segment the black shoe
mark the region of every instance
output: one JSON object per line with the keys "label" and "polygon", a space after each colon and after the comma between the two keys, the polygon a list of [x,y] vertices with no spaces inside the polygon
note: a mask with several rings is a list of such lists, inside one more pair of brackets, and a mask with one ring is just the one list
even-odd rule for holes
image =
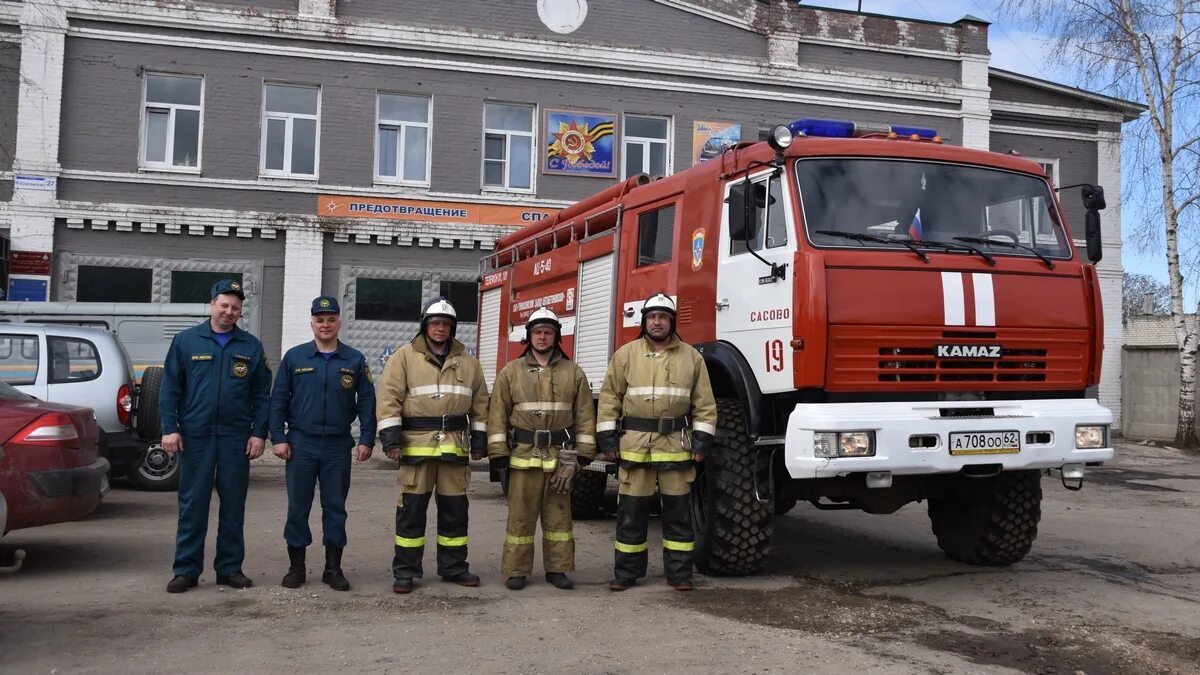
{"label": "black shoe", "polygon": [[167,593],[182,593],[198,585],[198,578],[184,575],[177,575],[167,584]]}
{"label": "black shoe", "polygon": [[694,586],[692,580],[688,577],[683,579],[668,579],[667,583],[677,591],[690,591],[694,590]]}
{"label": "black shoe", "polygon": [[307,550],[303,547],[296,547],[288,546],[287,549],[290,563],[288,571],[281,581],[281,585],[287,588],[298,588],[304,584],[306,580],[305,551]]}
{"label": "black shoe", "polygon": [[608,585],[609,590],[612,591],[617,592],[626,590],[636,584],[636,580],[632,579],[624,579],[617,577],[610,581]]}
{"label": "black shoe", "polygon": [[324,571],[322,577],[322,582],[328,585],[336,591],[346,591],[350,590],[350,584],[344,575],[341,568],[342,549],[331,546],[326,546],[326,562]]}
{"label": "black shoe", "polygon": [[219,585],[225,585],[237,589],[243,589],[252,587],[253,583],[251,579],[245,575],[240,570],[229,575],[218,575],[215,582]]}
{"label": "black shoe", "polygon": [[565,573],[559,572],[545,573],[545,580],[560,590],[569,590],[574,588],[574,582]]}
{"label": "black shoe", "polygon": [[394,593],[401,594],[409,594],[414,588],[414,580],[411,578],[401,578],[399,579],[394,579],[392,589]]}
{"label": "black shoe", "polygon": [[468,587],[476,587],[480,585],[480,577],[469,572],[466,572],[451,576],[444,576],[442,577],[444,581],[449,582]]}
{"label": "black shoe", "polygon": [[516,576],[514,577],[509,577],[505,583],[506,588],[513,590],[522,590],[526,585],[526,577],[520,576]]}

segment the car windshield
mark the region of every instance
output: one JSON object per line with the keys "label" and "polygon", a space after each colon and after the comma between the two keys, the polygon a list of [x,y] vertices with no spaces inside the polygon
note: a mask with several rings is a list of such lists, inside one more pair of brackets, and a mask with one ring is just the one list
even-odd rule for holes
{"label": "car windshield", "polygon": [[927,248],[945,248],[966,243],[994,255],[1036,256],[1046,258],[1070,258],[1071,250],[1047,183],[1036,177],[1008,171],[943,163],[869,158],[800,159],[795,165],[808,240],[819,247],[913,248],[912,242],[937,242],[944,246],[930,244]]}
{"label": "car windshield", "polygon": [[34,398],[26,394],[5,383],[0,382],[0,400],[28,400]]}

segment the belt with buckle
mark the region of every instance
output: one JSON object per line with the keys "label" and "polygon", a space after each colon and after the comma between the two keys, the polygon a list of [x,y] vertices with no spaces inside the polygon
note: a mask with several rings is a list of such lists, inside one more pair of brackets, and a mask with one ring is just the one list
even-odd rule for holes
{"label": "belt with buckle", "polygon": [[571,441],[572,437],[569,429],[551,430],[529,430],[518,428],[511,429],[513,439],[516,443],[527,444],[542,448],[560,446]]}
{"label": "belt with buckle", "polygon": [[438,417],[407,417],[402,420],[402,429],[406,431],[465,431],[469,427],[467,415],[456,415],[452,414]]}
{"label": "belt with buckle", "polygon": [[680,431],[691,426],[687,415],[678,417],[641,418],[635,417],[623,417],[620,421],[620,428],[624,431],[635,431],[668,434]]}

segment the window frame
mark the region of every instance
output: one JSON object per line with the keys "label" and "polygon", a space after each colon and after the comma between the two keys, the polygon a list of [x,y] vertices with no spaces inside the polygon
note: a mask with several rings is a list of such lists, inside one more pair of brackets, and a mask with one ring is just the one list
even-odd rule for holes
{"label": "window frame", "polygon": [[[375,157],[373,168],[374,181],[377,183],[418,187],[431,187],[433,96],[381,90],[376,92],[376,118],[374,138]],[[398,175],[403,173],[406,127],[420,127],[426,130],[424,179],[420,181],[407,180]],[[381,101],[383,96],[397,96],[426,99],[426,123],[396,120],[384,120],[381,116]],[[398,129],[397,176],[388,176],[380,174],[380,131],[385,127]]]}
{"label": "window frame", "polygon": [[[538,169],[539,133],[538,121],[540,106],[536,104],[502,101],[483,101],[481,127],[483,131],[481,150],[481,191],[488,192],[536,194]],[[531,118],[531,131],[529,132],[489,128],[487,124],[487,110],[489,105],[501,105],[528,108]],[[510,174],[512,151],[512,140],[514,136],[530,137],[530,153],[529,188],[512,187]],[[487,182],[487,139],[488,135],[503,135],[505,142],[505,156],[503,160],[504,166],[504,186],[490,185]]]}
{"label": "window frame", "polygon": [[[670,264],[675,260],[676,246],[677,223],[680,213],[679,202],[672,201],[665,203],[661,203],[652,208],[645,209],[637,214],[637,229],[633,271],[636,272],[659,265]],[[660,260],[653,260],[643,263],[642,258],[643,230],[643,219],[652,214],[656,216],[656,234],[655,243],[657,248],[658,241],[657,236],[663,224],[658,214],[668,210],[672,211],[669,222],[670,242],[667,248],[667,258]]]}
{"label": "window frame", "polygon": [[[103,371],[103,364],[99,354],[99,350],[95,342],[81,337],[57,335],[47,335],[46,340],[47,362],[47,384],[63,384],[89,382],[99,379]],[[56,357],[54,347],[56,342],[76,342],[84,344],[91,348],[93,357],[96,364],[96,369],[90,377],[72,379],[69,374],[70,357],[68,355],[68,375],[66,379],[55,378],[54,369]]]}
{"label": "window frame", "polygon": [[[623,133],[621,147],[621,174],[626,180],[629,176],[627,172],[629,152],[626,144],[632,142],[638,143],[641,149],[643,164],[647,169],[650,165],[650,145],[656,141],[664,144],[665,163],[663,176],[669,176],[673,174],[673,154],[674,122],[672,116],[630,113],[623,113],[622,118],[622,127]],[[666,137],[662,139],[631,135],[624,131],[628,129],[628,121],[629,117],[667,121]]]}
{"label": "window frame", "polygon": [[[393,277],[385,276],[375,276],[370,273],[361,273],[353,275],[354,291],[354,304],[351,318],[355,321],[375,322],[392,324],[401,323],[411,324],[420,322],[423,309],[425,304],[425,279],[421,276],[415,276],[408,274]],[[362,303],[358,282],[364,279],[370,281],[416,283],[418,303],[413,318],[392,319],[370,318],[360,317],[359,313]]]}
{"label": "window frame", "polygon": [[[0,361],[13,359],[13,340],[20,339],[23,343],[20,355],[20,361],[32,361],[34,365],[34,374],[32,379],[28,381],[13,382],[0,375],[0,381],[13,387],[26,386],[34,386],[38,384],[42,372],[40,358],[43,348],[42,339],[37,334],[20,333],[8,333],[0,332],[0,340],[9,340],[7,352],[0,356]],[[24,345],[26,341],[32,342],[34,349],[34,353],[31,357],[25,354]]]}
{"label": "window frame", "polygon": [[[260,177],[315,181],[319,179],[320,171],[320,153],[322,97],[323,89],[321,85],[300,84],[274,81],[264,81],[262,87],[260,117]],[[312,114],[268,111],[266,106],[267,88],[273,86],[315,90],[317,95],[316,113]],[[310,119],[314,121],[314,153],[312,174],[292,173],[291,168],[294,127],[295,119]],[[285,123],[283,164],[285,168],[281,170],[267,169],[266,164],[268,127],[270,119],[282,119]]]}
{"label": "window frame", "polygon": [[[171,172],[194,174],[200,174],[202,170],[204,131],[204,107],[206,88],[206,76],[155,71],[146,73],[142,79],[142,88],[139,127],[138,168],[142,171]],[[175,77],[189,79],[196,79],[200,81],[200,105],[166,103],[152,103],[147,100],[149,79],[156,76]],[[178,166],[173,164],[173,148],[176,119],[176,110],[197,110],[199,117],[197,140],[196,167]],[[151,107],[160,109],[165,108],[169,110],[169,119],[165,155],[168,159],[164,162],[153,162],[146,158],[146,147],[148,139],[148,112]]]}
{"label": "window frame", "polygon": [[[77,286],[75,302],[153,302],[154,296],[153,290],[154,284],[154,268],[149,266],[135,265],[97,265],[85,263],[73,266],[76,277]],[[87,299],[81,301],[78,297],[80,288],[85,286],[80,278],[83,274],[83,268],[96,268],[102,270],[136,270],[150,273],[146,286],[145,300],[117,300],[105,299],[101,300]]]}

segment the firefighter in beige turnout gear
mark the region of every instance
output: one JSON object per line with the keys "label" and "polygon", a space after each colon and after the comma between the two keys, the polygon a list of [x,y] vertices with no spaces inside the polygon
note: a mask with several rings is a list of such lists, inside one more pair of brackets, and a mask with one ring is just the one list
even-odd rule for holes
{"label": "firefighter in beige turnout gear", "polygon": [[648,557],[647,525],[656,485],[662,501],[663,561],[668,584],[680,591],[692,590],[694,535],[689,499],[690,485],[696,476],[693,461],[702,461],[716,439],[717,408],[702,355],[675,334],[675,306],[671,299],[660,292],[647,300],[642,309],[642,335],[614,352],[601,391],[597,414],[597,443],[605,460],[619,460],[619,499],[615,547],[615,575],[608,587],[615,592],[625,590],[646,574]]}
{"label": "firefighter in beige turnout gear", "polygon": [[396,511],[396,532],[393,565],[393,592],[408,593],[413,589],[414,578],[421,577],[428,503],[435,491],[437,504],[437,572],[444,580],[466,586],[478,586],[479,577],[471,573],[467,562],[468,508],[467,488],[470,478],[469,456],[481,460],[486,451],[487,390],[479,362],[467,353],[462,343],[455,339],[457,319],[453,306],[442,298],[431,303],[423,313],[419,335],[391,356],[377,385],[378,436],[388,457],[399,462],[398,481],[401,495]]}
{"label": "firefighter in beige turnout gear", "polygon": [[561,325],[555,313],[543,307],[532,313],[526,324],[526,348],[521,358],[508,363],[496,377],[488,417],[488,455],[493,467],[508,470],[508,516],[501,565],[508,589],[522,590],[533,567],[536,525],[540,514],[543,536],[543,564],[546,580],[560,589],[571,589],[574,583],[565,573],[574,570],[575,543],[573,536],[570,491],[575,472],[595,457],[595,417],[590,386],[582,369],[568,358],[560,347]]}

